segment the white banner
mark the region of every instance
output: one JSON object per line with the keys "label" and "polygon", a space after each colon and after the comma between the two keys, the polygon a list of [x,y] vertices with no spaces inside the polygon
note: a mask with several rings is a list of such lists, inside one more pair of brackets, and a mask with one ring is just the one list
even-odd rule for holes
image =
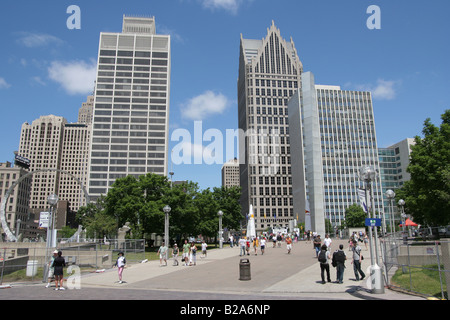
{"label": "white banner", "polygon": [[[360,204],[363,209],[365,213],[368,213],[368,204],[366,202],[365,189],[358,189],[359,198],[360,200]],[[368,198],[368,202],[370,203],[370,201]]]}

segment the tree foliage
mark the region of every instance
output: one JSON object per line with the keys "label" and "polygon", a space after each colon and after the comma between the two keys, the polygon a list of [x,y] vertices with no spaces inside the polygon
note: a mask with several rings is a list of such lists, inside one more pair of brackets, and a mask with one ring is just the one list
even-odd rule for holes
{"label": "tree foliage", "polygon": [[[229,188],[223,187],[203,190],[199,190],[198,184],[190,181],[171,186],[170,181],[165,177],[150,173],[137,178],[130,176],[118,179],[112,185],[99,210],[99,206],[89,205],[79,211],[87,217],[96,217],[104,219],[103,215],[109,217],[114,223],[115,232],[128,221],[130,224],[132,237],[139,238],[147,236],[153,233],[162,235],[164,231],[165,214],[163,208],[167,205],[171,207],[169,216],[170,234],[171,238],[201,235],[212,237],[217,235],[219,224],[218,210],[222,210],[223,214],[222,226],[231,229],[237,229],[242,218],[239,201],[240,195],[240,188],[236,187]],[[88,219],[84,219],[83,223],[87,223],[99,233],[101,228]]]}
{"label": "tree foliage", "polygon": [[416,223],[432,226],[448,225],[450,222],[450,110],[446,110],[441,117],[442,123],[440,127],[434,126],[428,118],[424,123],[423,134],[423,138],[416,136],[414,145],[410,156],[410,163],[407,170],[411,175],[410,181],[405,182],[404,186],[400,190],[396,191],[397,194],[396,199],[404,198],[405,202],[405,212],[411,215]]}
{"label": "tree foliage", "polygon": [[365,227],[365,219],[367,215],[364,211],[361,206],[357,204],[353,204],[345,210],[345,218],[344,225],[345,223],[345,228],[354,228]]}

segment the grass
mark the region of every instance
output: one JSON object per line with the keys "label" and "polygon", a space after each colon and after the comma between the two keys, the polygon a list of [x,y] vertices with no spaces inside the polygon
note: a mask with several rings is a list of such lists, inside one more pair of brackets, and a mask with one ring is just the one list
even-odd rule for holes
{"label": "grass", "polygon": [[[425,266],[412,267],[410,268],[406,267],[406,273],[402,273],[402,268],[399,268],[391,279],[392,285],[405,289],[437,298],[442,298],[440,280],[439,273],[437,265],[429,265]],[[446,285],[445,275],[442,271],[441,276],[444,290],[447,288]],[[444,291],[444,297],[448,300],[448,293]],[[443,270],[445,266],[441,266],[441,270]]]}

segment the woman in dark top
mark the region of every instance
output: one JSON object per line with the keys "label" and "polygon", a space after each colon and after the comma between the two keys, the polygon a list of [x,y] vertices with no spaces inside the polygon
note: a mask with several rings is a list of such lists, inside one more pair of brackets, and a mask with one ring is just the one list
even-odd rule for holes
{"label": "woman in dark top", "polygon": [[54,271],[55,283],[55,290],[66,290],[63,286],[63,269],[66,265],[65,260],[62,256],[62,252],[58,250],[58,254],[57,256],[53,262]]}

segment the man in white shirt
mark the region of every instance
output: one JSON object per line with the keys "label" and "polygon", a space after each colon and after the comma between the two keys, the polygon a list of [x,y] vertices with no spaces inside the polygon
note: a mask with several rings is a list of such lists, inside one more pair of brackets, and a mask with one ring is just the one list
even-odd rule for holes
{"label": "man in white shirt", "polygon": [[331,245],[332,241],[330,237],[329,238],[329,234],[326,234],[324,241],[324,243],[327,247],[327,250],[330,251],[331,249]]}

